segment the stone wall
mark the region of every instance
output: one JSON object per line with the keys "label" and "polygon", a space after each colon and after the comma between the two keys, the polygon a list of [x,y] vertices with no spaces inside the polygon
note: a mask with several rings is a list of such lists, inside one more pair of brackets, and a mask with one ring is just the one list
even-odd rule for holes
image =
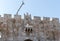
{"label": "stone wall", "polygon": [[21,18],[21,15],[14,15],[14,18],[12,18],[11,14],[4,14],[4,17],[1,17],[0,15],[0,28],[1,36],[0,40],[3,41],[18,41],[16,40],[20,41],[24,41],[27,37],[27,39],[30,39],[34,41],[54,41],[57,40],[55,41],[60,41],[59,38],[60,40],[60,34],[59,36],[60,32],[60,26],[59,19],[57,18],[52,18],[52,21],[51,18],[47,17],[43,17],[43,21],[41,18],[42,17],[36,16],[34,16],[32,20],[31,14],[27,14],[29,13],[25,14],[24,13],[24,18]]}

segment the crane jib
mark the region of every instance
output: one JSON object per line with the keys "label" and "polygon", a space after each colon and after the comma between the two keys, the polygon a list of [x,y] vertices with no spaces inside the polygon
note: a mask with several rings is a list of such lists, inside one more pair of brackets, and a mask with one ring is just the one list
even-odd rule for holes
{"label": "crane jib", "polygon": [[18,16],[18,13],[23,5],[24,5],[24,4],[23,0],[22,3],[18,10],[17,11],[16,15],[17,14]]}

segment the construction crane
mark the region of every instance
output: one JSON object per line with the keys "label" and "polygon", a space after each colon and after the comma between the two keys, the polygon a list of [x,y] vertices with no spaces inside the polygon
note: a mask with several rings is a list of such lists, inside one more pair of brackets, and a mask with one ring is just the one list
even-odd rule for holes
{"label": "construction crane", "polygon": [[18,9],[16,13],[17,16],[18,14],[18,13],[23,5],[24,5],[24,4],[23,0],[22,3],[20,7]]}

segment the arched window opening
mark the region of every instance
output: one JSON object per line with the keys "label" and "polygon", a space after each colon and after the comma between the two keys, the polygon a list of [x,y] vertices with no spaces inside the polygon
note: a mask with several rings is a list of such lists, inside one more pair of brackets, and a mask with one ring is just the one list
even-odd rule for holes
{"label": "arched window opening", "polygon": [[34,41],[30,39],[25,39],[27,40],[23,40],[26,41]]}
{"label": "arched window opening", "polygon": [[25,32],[27,32],[27,28],[26,27]]}
{"label": "arched window opening", "polygon": [[25,28],[25,32],[28,33],[32,33],[33,29],[32,31],[32,28]]}
{"label": "arched window opening", "polygon": [[28,27],[28,32],[30,32],[30,29]]}
{"label": "arched window opening", "polygon": [[31,34],[33,30],[32,29],[31,27]]}

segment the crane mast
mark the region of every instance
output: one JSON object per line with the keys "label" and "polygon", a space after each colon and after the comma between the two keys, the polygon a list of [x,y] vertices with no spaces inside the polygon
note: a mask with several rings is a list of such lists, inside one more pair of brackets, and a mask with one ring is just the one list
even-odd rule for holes
{"label": "crane mast", "polygon": [[18,13],[23,5],[24,5],[24,4],[23,0],[22,3],[20,7],[18,9],[16,13],[17,16],[18,14]]}

